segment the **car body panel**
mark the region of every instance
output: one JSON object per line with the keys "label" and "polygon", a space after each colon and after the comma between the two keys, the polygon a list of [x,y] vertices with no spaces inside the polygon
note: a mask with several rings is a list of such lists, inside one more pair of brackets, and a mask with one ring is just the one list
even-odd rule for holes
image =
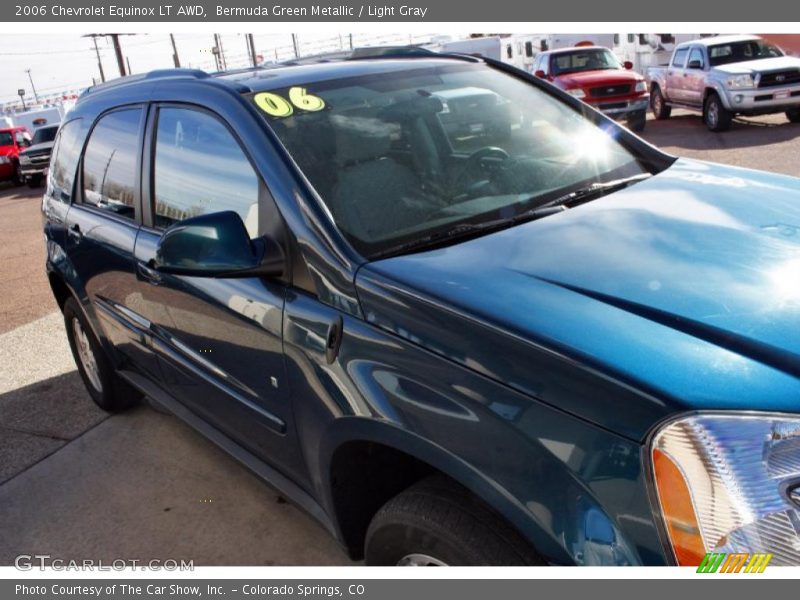
{"label": "car body panel", "polygon": [[[800,346],[792,332],[800,325],[798,236],[800,187],[794,179],[682,160],[668,170],[630,188],[560,214],[446,248],[370,263],[359,272],[359,288],[367,320],[560,408],[634,439],[642,439],[653,423],[675,411],[709,409],[799,410],[800,382],[797,369]],[[508,356],[525,356],[525,360],[508,360]]]}

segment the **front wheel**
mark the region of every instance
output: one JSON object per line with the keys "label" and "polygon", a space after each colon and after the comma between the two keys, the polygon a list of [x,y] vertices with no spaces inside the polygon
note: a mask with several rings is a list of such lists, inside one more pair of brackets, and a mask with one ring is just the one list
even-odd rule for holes
{"label": "front wheel", "polygon": [[63,313],[69,344],[80,375],[88,392],[96,404],[105,411],[117,412],[131,406],[141,395],[118,376],[89,325],[86,316],[75,298],[68,298],[64,305]]}
{"label": "front wheel", "polygon": [[789,121],[793,123],[800,123],[800,108],[794,108],[786,111],[786,116]]}
{"label": "front wheel", "polygon": [[365,558],[367,565],[390,566],[473,566],[486,565],[497,566],[543,564],[541,559],[508,524],[492,512],[488,507],[462,487],[441,476],[432,476],[419,482],[386,503],[373,518],[366,535]]}
{"label": "front wheel", "polygon": [[646,126],[646,122],[647,118],[646,111],[641,111],[633,114],[633,116],[629,119],[628,124],[630,129],[635,132],[643,132]]}
{"label": "front wheel", "polygon": [[27,179],[27,183],[30,188],[37,188],[41,186],[42,182],[42,175],[32,175]]}
{"label": "front wheel", "polygon": [[721,132],[729,129],[734,115],[724,107],[720,98],[715,92],[708,96],[704,105],[703,118],[706,125],[709,130],[715,132]]}

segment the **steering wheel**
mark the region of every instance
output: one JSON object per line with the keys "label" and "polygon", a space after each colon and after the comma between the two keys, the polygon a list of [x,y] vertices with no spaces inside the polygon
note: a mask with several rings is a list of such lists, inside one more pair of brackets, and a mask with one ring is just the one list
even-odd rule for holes
{"label": "steering wheel", "polygon": [[486,146],[475,151],[466,158],[459,172],[453,179],[452,184],[454,189],[459,189],[461,182],[467,174],[472,174],[475,170],[481,166],[480,164],[483,159],[494,156],[507,161],[510,157],[509,153],[501,147],[493,146]]}

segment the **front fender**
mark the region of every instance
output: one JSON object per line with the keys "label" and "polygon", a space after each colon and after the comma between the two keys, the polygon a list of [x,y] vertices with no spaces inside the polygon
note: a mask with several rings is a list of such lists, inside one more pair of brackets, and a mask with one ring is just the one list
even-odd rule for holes
{"label": "front fender", "polygon": [[518,529],[547,561],[557,564],[662,564],[666,562],[649,500],[639,444],[571,416],[356,318],[346,318],[338,360],[328,365],[324,358],[325,324],[336,316],[335,311],[306,296],[287,297],[284,332],[287,367],[294,402],[295,420],[315,494],[334,518],[330,477],[331,459],[336,449],[351,441],[373,442],[400,451],[444,473],[480,497]]}

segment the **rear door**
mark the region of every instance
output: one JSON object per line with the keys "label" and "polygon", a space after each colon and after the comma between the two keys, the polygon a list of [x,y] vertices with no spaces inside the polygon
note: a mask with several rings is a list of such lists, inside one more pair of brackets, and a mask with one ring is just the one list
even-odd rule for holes
{"label": "rear door", "polygon": [[135,240],[139,229],[141,182],[141,148],[147,107],[138,105],[120,108],[101,115],[91,128],[79,164],[75,197],[66,217],[66,253],[84,289],[83,294],[93,307],[98,323],[115,350],[114,357],[152,374],[156,371],[155,357],[145,344],[141,328],[130,308],[136,283],[133,259]]}
{"label": "rear door", "polygon": [[685,66],[689,51],[689,47],[683,47],[676,50],[667,69],[667,91],[668,99],[673,102],[686,103],[686,83],[684,80]]}
{"label": "rear door", "polygon": [[685,102],[698,107],[702,106],[706,77],[706,65],[704,53],[701,47],[697,46],[693,46],[690,50],[684,72],[685,94]]}
{"label": "rear door", "polygon": [[235,134],[220,117],[199,107],[165,103],[154,110],[147,146],[152,153],[146,203],[148,214],[135,248],[140,305],[137,312],[150,322],[154,347],[160,356],[167,392],[256,455],[301,479],[300,458],[295,438],[283,359],[282,324],[286,286],[280,282],[259,278],[207,278],[167,275],[151,269],[162,231],[192,216],[230,210],[239,213],[252,239],[280,225],[264,182],[259,177]]}

